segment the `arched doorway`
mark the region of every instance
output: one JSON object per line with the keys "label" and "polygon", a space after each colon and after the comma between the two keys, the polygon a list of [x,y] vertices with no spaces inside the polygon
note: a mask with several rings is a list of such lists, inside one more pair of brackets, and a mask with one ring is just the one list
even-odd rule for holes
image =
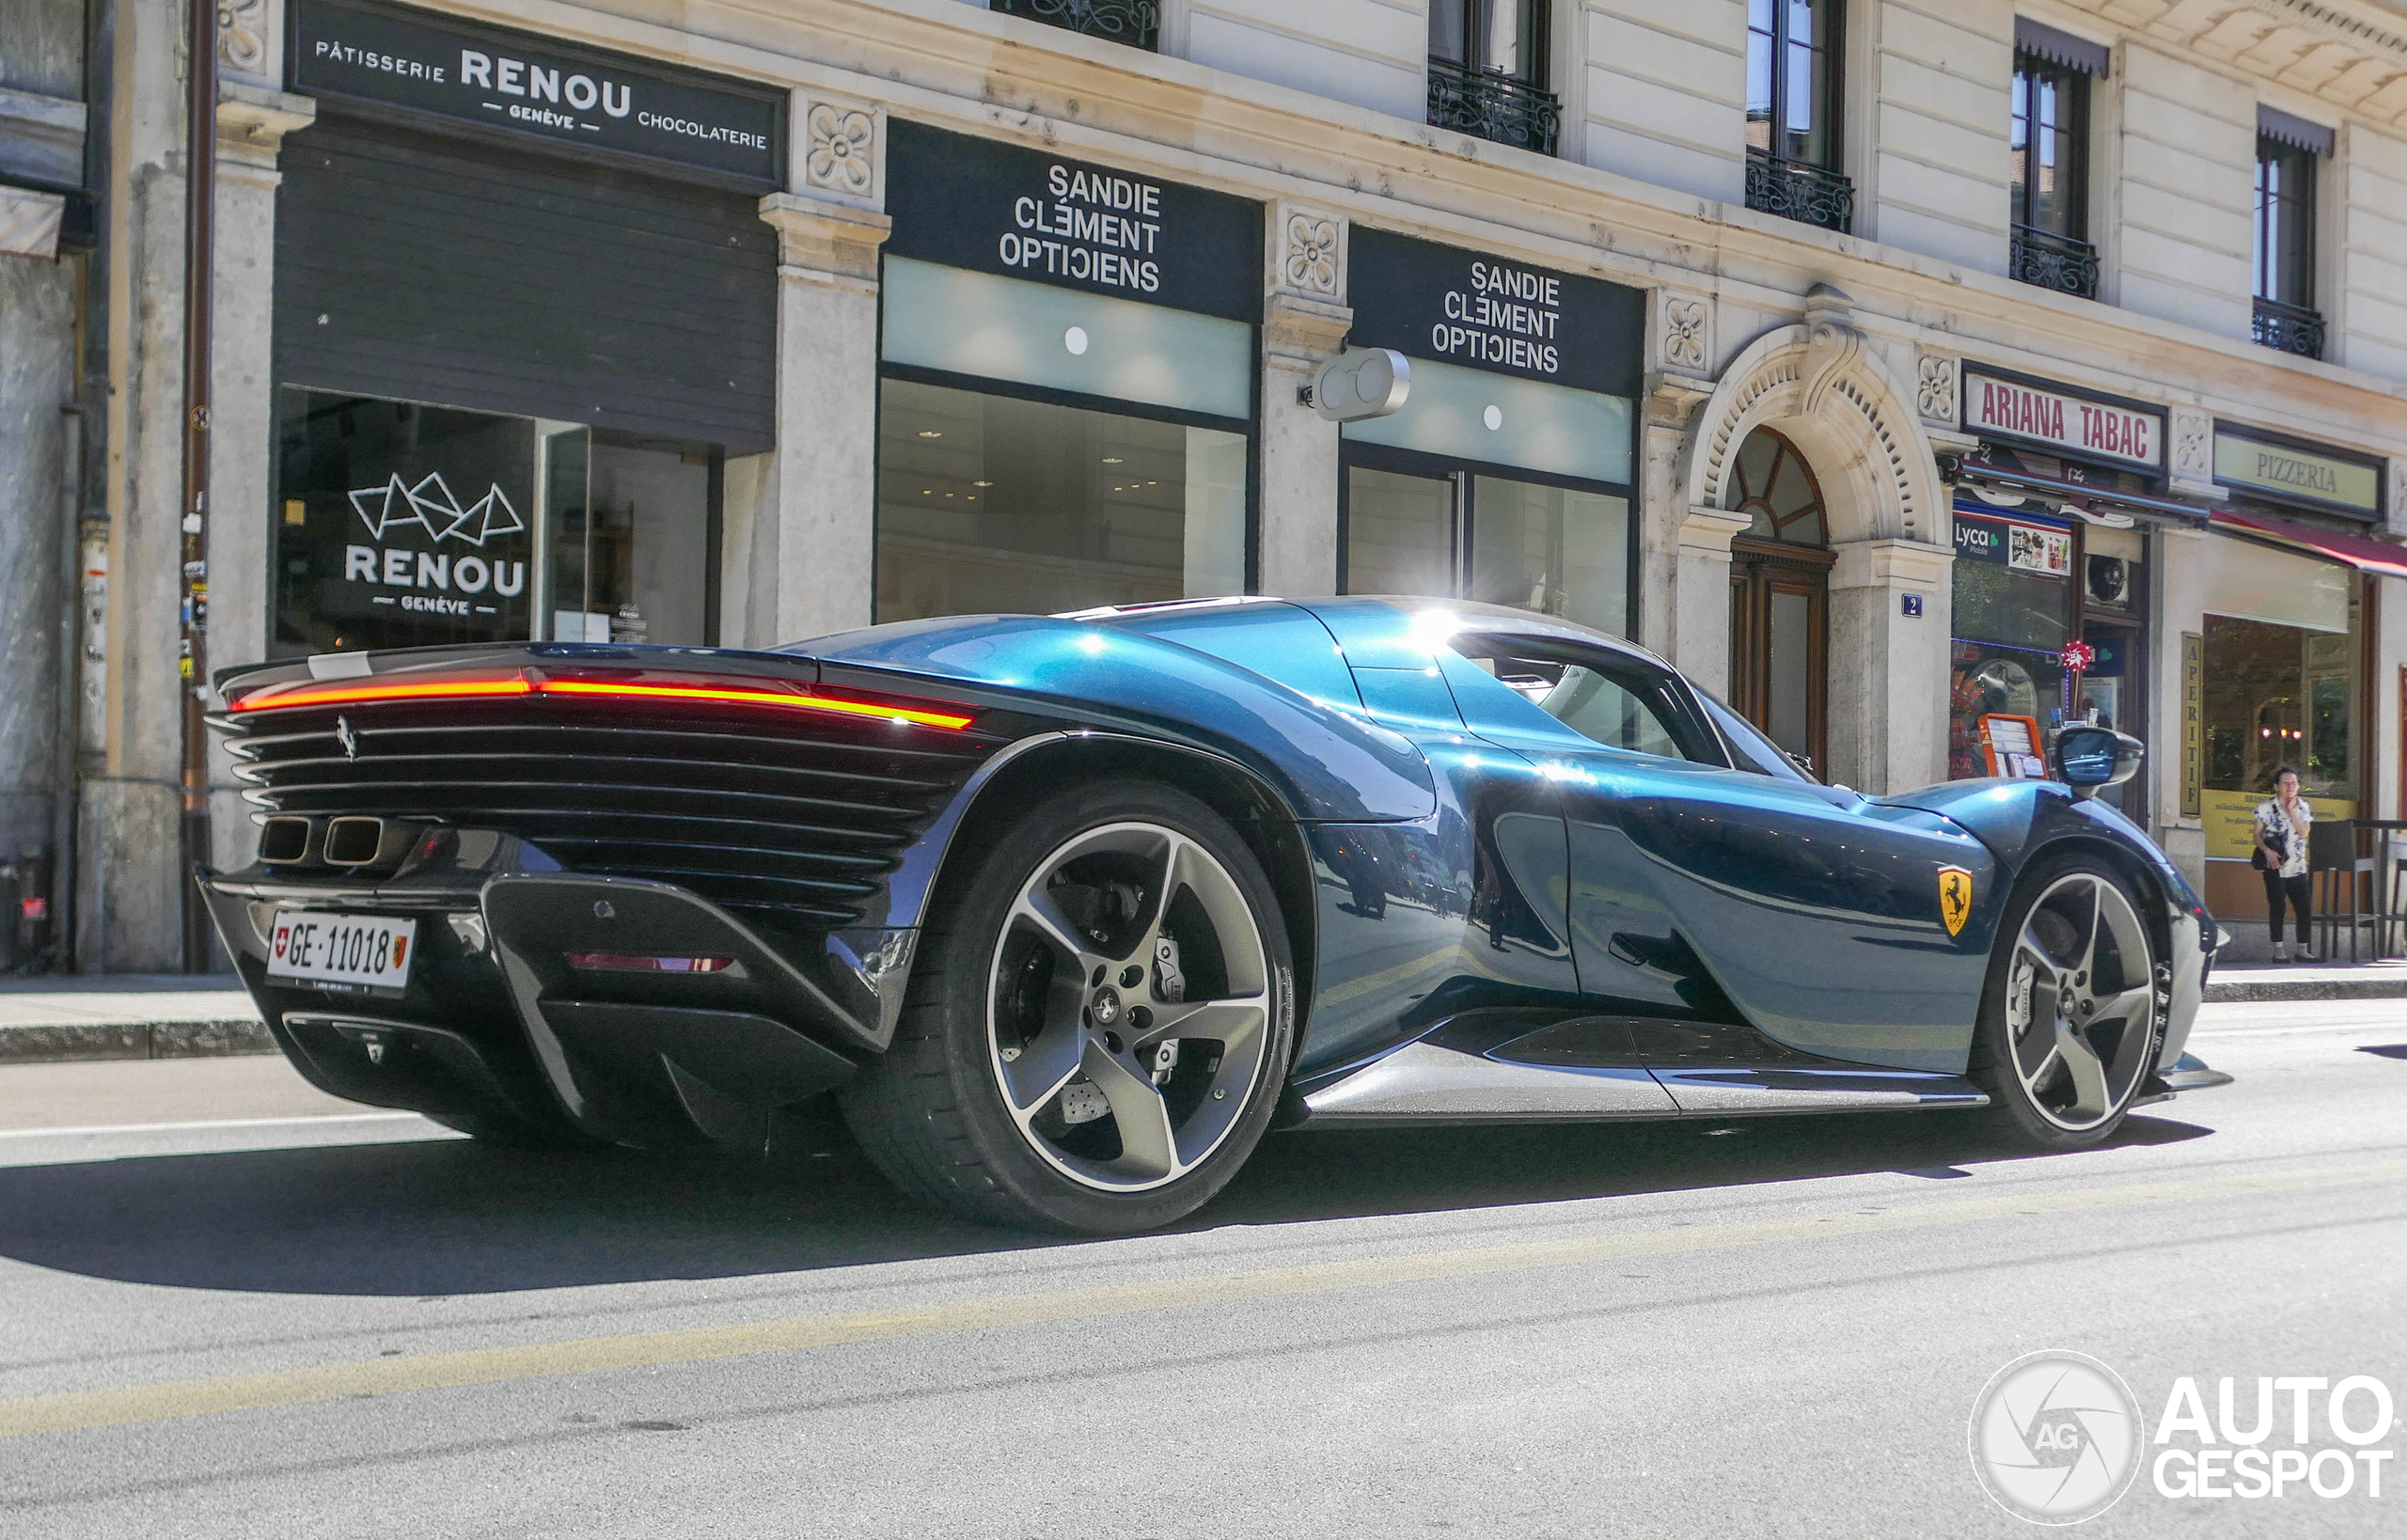
{"label": "arched doorway", "polygon": [[1730,507],[1753,522],[1731,544],[1731,704],[1787,751],[1827,775],[1828,625],[1830,532],[1820,488],[1804,458],[1784,435],[1758,428],[1744,439],[1733,468]]}

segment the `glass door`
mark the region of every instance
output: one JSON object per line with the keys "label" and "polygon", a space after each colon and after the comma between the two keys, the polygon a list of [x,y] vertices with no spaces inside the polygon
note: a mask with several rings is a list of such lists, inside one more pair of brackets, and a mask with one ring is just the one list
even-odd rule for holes
{"label": "glass door", "polygon": [[716,455],[707,448],[631,439],[561,423],[544,423],[540,540],[546,556],[536,612],[548,621],[547,639],[625,644],[710,645],[715,642]]}

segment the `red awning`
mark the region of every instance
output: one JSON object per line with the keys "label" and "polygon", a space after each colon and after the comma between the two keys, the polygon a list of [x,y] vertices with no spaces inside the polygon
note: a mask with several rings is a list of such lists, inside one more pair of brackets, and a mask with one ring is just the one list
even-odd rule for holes
{"label": "red awning", "polygon": [[2320,554],[2373,574],[2407,578],[2407,546],[2286,522],[2238,510],[2217,508],[2210,515],[2212,525],[2227,526]]}

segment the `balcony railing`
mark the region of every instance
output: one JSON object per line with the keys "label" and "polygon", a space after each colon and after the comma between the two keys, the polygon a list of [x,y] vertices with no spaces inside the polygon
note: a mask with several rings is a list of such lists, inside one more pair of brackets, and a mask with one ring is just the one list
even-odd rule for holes
{"label": "balcony railing", "polygon": [[2325,339],[2325,321],[2318,310],[2260,297],[2254,300],[2254,340],[2259,344],[2283,352],[2317,359],[2323,357]]}
{"label": "balcony railing", "polygon": [[2011,235],[2009,275],[2020,281],[2078,297],[2096,298],[2099,281],[2099,261],[2095,246],[2084,241],[2031,227],[2016,225]]}
{"label": "balcony railing", "polygon": [[1428,62],[1428,119],[1429,124],[1550,155],[1556,153],[1561,114],[1560,102],[1553,93],[1511,77],[1433,57]]}
{"label": "balcony railing", "polygon": [[1842,174],[1749,148],[1746,170],[1746,201],[1749,208],[1843,233],[1850,228],[1853,195],[1850,181]]}
{"label": "balcony railing", "polygon": [[1157,51],[1161,9],[1157,0],[989,0],[990,10],[1019,16],[1085,35],[1113,40],[1147,51]]}

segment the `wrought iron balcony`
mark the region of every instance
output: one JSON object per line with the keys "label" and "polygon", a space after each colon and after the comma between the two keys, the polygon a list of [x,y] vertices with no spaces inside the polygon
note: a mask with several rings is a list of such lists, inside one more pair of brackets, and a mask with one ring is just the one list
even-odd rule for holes
{"label": "wrought iron balcony", "polygon": [[1503,74],[1472,69],[1433,56],[1428,61],[1428,122],[1432,125],[1550,155],[1556,153],[1561,114],[1560,101],[1553,93]]}
{"label": "wrought iron balcony", "polygon": [[2283,352],[2318,359],[2323,356],[2325,341],[2325,322],[2320,311],[2258,296],[2254,302],[2254,340],[2258,343]]}
{"label": "wrought iron balcony", "polygon": [[1157,51],[1161,10],[1157,0],[989,0],[990,10],[1018,16],[1085,35],[1120,42],[1147,51]]}
{"label": "wrought iron balcony", "polygon": [[2100,274],[2096,247],[2086,242],[2032,227],[2017,225],[2012,229],[2009,275],[2022,282],[2084,298],[2096,298]]}
{"label": "wrought iron balcony", "polygon": [[1746,200],[1748,208],[1845,233],[1850,228],[1853,195],[1851,183],[1844,175],[1817,166],[1774,155],[1750,147],[1746,169]]}

